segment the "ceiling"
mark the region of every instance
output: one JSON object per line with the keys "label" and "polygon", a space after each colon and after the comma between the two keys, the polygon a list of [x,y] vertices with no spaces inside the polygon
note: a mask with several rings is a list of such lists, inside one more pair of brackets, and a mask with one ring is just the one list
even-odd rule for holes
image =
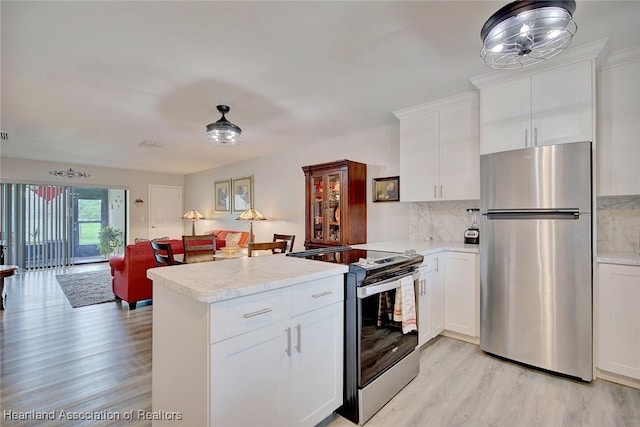
{"label": "ceiling", "polygon": [[[1,130],[9,133],[9,140],[0,142],[1,156],[78,164],[187,174],[295,147],[333,139],[357,131],[394,122],[393,111],[474,89],[468,78],[491,71],[479,62],[480,30],[487,18],[508,2],[471,1],[373,2],[220,2],[158,1],[116,2],[6,1],[1,1]],[[611,52],[640,44],[640,1],[579,1],[574,16],[579,28],[571,46],[609,37]],[[210,146],[204,139],[205,125],[218,119],[217,103],[231,106],[227,119],[243,128],[243,144],[233,147]]]}

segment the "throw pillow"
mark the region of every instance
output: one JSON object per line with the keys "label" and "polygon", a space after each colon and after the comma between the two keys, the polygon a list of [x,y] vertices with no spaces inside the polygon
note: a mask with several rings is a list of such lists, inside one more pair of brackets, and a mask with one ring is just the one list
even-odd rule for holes
{"label": "throw pillow", "polygon": [[149,239],[143,238],[135,238],[134,241],[135,244],[143,242],[149,242]]}
{"label": "throw pillow", "polygon": [[241,238],[242,237],[242,233],[228,233],[225,238],[226,244],[227,247],[232,246],[238,246]]}

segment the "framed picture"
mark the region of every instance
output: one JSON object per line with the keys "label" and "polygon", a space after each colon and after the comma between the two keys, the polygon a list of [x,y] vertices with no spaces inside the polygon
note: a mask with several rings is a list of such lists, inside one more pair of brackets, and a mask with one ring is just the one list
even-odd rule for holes
{"label": "framed picture", "polygon": [[399,175],[394,177],[374,178],[373,181],[373,202],[381,202],[400,201]]}
{"label": "framed picture", "polygon": [[232,180],[232,207],[233,213],[241,213],[253,206],[253,176],[248,177],[238,178]]}
{"label": "framed picture", "polygon": [[216,181],[214,183],[214,212],[231,212],[231,204],[230,200],[231,186],[231,179]]}

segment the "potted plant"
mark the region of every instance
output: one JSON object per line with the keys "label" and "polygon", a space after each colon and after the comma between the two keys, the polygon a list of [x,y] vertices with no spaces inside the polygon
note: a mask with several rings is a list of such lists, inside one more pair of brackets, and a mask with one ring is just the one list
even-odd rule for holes
{"label": "potted plant", "polygon": [[102,228],[99,232],[99,243],[98,247],[99,251],[102,256],[107,257],[115,252],[121,248],[123,235],[122,231],[118,229],[109,226]]}

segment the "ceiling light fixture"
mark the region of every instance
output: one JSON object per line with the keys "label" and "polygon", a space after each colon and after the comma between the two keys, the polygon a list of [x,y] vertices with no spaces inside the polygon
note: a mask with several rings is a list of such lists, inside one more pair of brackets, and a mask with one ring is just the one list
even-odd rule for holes
{"label": "ceiling light fixture", "polygon": [[70,168],[67,170],[54,170],[49,172],[49,174],[54,176],[70,178],[70,179],[77,178],[87,178],[91,176],[89,173],[76,171]]}
{"label": "ceiling light fixture", "polygon": [[206,126],[206,136],[207,140],[213,143],[221,145],[237,145],[241,140],[241,135],[242,131],[240,127],[230,122],[226,119],[225,114],[230,111],[230,107],[225,105],[218,105],[217,109],[223,116],[217,121]]}
{"label": "ceiling light fixture", "polygon": [[545,1],[527,0],[512,2],[501,8],[488,19],[481,30],[481,37],[483,44],[480,55],[484,64],[495,69],[510,69],[521,68],[541,62],[558,54],[568,46],[577,30],[577,24],[571,19],[576,7],[576,1]]}

